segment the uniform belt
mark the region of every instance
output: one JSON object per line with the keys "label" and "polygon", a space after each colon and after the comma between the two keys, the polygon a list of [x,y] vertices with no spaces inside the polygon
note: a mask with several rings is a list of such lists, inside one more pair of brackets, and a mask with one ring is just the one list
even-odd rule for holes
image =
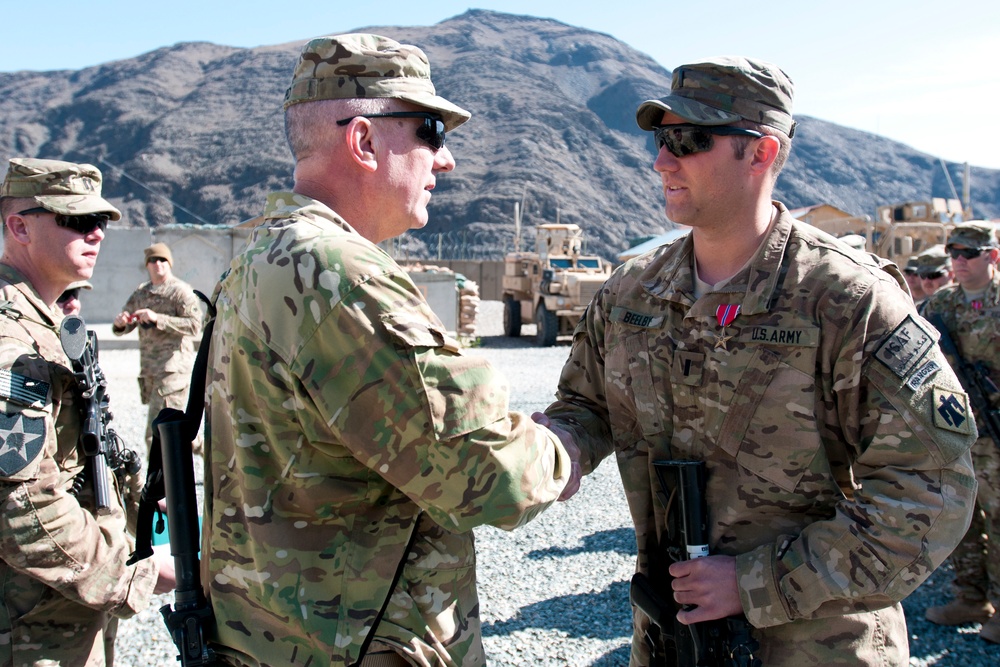
{"label": "uniform belt", "polygon": [[360,663],[360,667],[412,667],[410,663],[397,653],[393,651],[380,651],[372,653],[372,652],[367,653]]}

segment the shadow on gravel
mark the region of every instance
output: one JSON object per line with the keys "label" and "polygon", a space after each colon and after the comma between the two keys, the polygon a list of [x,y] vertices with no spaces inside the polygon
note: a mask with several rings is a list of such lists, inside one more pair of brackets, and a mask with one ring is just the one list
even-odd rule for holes
{"label": "shadow on gravel", "polygon": [[629,582],[624,581],[614,583],[602,591],[562,596],[522,607],[514,617],[506,620],[483,624],[483,636],[503,636],[530,628],[558,630],[569,636],[605,640],[631,636],[631,610],[628,599]]}
{"label": "shadow on gravel", "polygon": [[597,660],[590,664],[590,667],[627,667],[629,663],[630,653],[630,646],[626,645],[606,654]]}
{"label": "shadow on gravel", "polygon": [[911,666],[958,667],[993,667],[1000,664],[1000,645],[988,643],[978,637],[980,625],[975,623],[956,627],[940,627],[924,619],[924,613],[928,607],[947,603],[950,599],[950,586],[954,573],[950,563],[946,563],[929,577],[927,581],[902,602],[906,617],[910,640]]}
{"label": "shadow on gravel", "polygon": [[619,528],[611,530],[602,531],[584,536],[581,545],[570,548],[557,546],[531,551],[526,554],[527,559],[537,560],[549,558],[559,558],[584,553],[608,552],[612,551],[627,555],[637,555],[634,528]]}

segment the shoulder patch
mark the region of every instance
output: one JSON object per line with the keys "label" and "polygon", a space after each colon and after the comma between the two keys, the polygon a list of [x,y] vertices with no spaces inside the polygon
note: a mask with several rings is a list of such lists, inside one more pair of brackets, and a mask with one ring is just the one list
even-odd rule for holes
{"label": "shoulder patch", "polygon": [[39,408],[44,407],[48,394],[49,386],[47,382],[33,379],[10,371],[6,369],[0,369],[0,399],[14,402],[30,407]]}
{"label": "shoulder patch", "polygon": [[665,318],[662,316],[656,316],[635,312],[619,306],[612,308],[609,319],[613,322],[644,328],[658,328],[662,326]]}
{"label": "shoulder patch", "polygon": [[907,380],[906,384],[911,390],[916,391],[921,386],[937,371],[942,367],[934,360],[930,360],[922,366]]}
{"label": "shoulder patch", "polygon": [[19,413],[11,415],[0,413],[0,478],[12,477],[28,466],[41,452],[44,442],[44,419],[40,417],[29,417]]}
{"label": "shoulder patch", "polygon": [[952,391],[935,386],[933,390],[933,398],[932,407],[934,424],[939,428],[967,435],[972,433],[972,425],[974,421],[969,407],[967,395],[961,392]]}
{"label": "shoulder patch", "polygon": [[884,341],[876,352],[876,358],[901,378],[905,378],[916,365],[935,344],[935,339],[929,331],[916,319],[912,315],[908,315],[903,321]]}

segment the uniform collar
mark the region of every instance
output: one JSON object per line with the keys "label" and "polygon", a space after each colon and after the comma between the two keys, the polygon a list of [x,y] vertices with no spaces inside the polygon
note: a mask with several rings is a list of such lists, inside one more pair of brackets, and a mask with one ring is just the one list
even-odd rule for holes
{"label": "uniform collar", "polygon": [[[56,319],[51,308],[44,302],[24,275],[17,269],[5,263],[0,263],[0,278],[22,294],[26,301],[30,303],[38,313],[38,319],[44,324],[56,328]],[[31,316],[27,313],[21,313],[22,316]]]}
{"label": "uniform collar", "polygon": [[323,220],[352,233],[357,233],[353,227],[328,206],[320,201],[304,195],[288,191],[290,192],[277,192],[269,194],[266,201],[263,217],[267,219],[265,226],[273,226],[275,221],[280,221],[279,225],[291,218],[299,218],[303,216],[307,216],[314,221]]}
{"label": "uniform collar", "polygon": [[717,306],[723,303],[741,304],[741,313],[749,315],[767,312],[774,293],[781,285],[783,261],[793,226],[793,219],[783,204],[775,201],[778,212],[777,219],[749,266],[735,276],[721,289],[706,295],[696,304],[694,297],[693,240],[690,234],[665,250],[662,259],[652,261],[639,279],[645,291],[654,297],[696,308],[691,314],[696,315],[703,309],[714,314]]}

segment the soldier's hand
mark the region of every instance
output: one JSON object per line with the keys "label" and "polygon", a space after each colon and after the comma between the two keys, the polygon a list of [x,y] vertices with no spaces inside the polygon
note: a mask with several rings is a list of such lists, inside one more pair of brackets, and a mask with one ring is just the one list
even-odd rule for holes
{"label": "soldier's hand", "polygon": [[581,451],[576,445],[570,433],[555,425],[545,413],[536,412],[531,415],[532,420],[552,431],[559,439],[571,460],[571,467],[570,478],[559,497],[558,501],[565,501],[572,497],[579,489],[582,476],[582,469],[580,463]]}
{"label": "soldier's hand", "polygon": [[113,322],[113,326],[118,329],[125,329],[132,320],[132,314],[126,311],[121,311],[115,318]]}
{"label": "soldier's hand", "polygon": [[736,569],[736,558],[729,556],[716,555],[672,563],[669,567],[669,572],[674,579],[671,584],[675,601],[686,608],[677,614],[677,620],[684,625],[723,618],[742,613],[742,605],[737,584]]}
{"label": "soldier's hand", "polygon": [[174,590],[176,586],[176,575],[174,567],[174,560],[170,553],[170,546],[166,545],[158,545],[153,547],[153,558],[157,563],[159,568],[157,581],[154,588],[154,593],[159,594],[166,593]]}
{"label": "soldier's hand", "polygon": [[132,317],[132,321],[141,323],[142,324],[156,324],[158,317],[157,313],[147,308],[136,310]]}

